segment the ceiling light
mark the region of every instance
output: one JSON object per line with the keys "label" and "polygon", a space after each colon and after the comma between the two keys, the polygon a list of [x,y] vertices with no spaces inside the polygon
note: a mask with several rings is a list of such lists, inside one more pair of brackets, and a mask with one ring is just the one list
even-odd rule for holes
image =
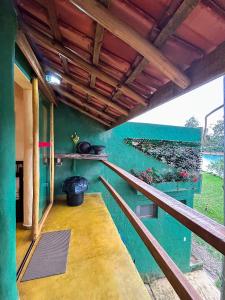
{"label": "ceiling light", "polygon": [[60,76],[57,74],[50,72],[48,72],[45,74],[45,78],[48,83],[54,85],[60,85],[61,81],[61,76]]}

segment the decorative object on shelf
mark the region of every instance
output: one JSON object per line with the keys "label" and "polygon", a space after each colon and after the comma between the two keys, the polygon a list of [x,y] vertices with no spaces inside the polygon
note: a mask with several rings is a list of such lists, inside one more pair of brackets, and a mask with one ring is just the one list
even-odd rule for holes
{"label": "decorative object on shelf", "polygon": [[83,154],[89,154],[91,151],[91,144],[85,141],[81,142],[79,142],[76,147],[78,153]]}
{"label": "decorative object on shelf", "polygon": [[67,195],[67,202],[68,206],[78,206],[82,204],[84,199],[84,193],[88,188],[88,181],[86,178],[78,176],[74,176],[68,178],[63,182],[62,191],[66,193]]}
{"label": "decorative object on shelf", "polygon": [[96,155],[100,155],[101,153],[105,148],[105,146],[101,145],[92,145],[91,147],[94,152]]}
{"label": "decorative object on shelf", "polygon": [[72,142],[73,142],[75,146],[78,142],[80,138],[79,137],[76,132],[75,133],[71,135]]}

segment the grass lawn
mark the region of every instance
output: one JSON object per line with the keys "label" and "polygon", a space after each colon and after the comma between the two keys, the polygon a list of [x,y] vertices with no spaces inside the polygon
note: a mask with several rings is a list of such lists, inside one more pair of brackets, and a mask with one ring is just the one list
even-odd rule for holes
{"label": "grass lawn", "polygon": [[223,211],[224,207],[223,192],[223,179],[217,176],[204,172],[202,176],[202,190],[201,194],[196,194],[194,200],[194,208],[203,214],[209,217],[222,224],[223,224]]}
{"label": "grass lawn", "polygon": [[[196,194],[194,200],[194,208],[198,211],[216,221],[219,223],[223,224],[223,215],[224,205],[223,192],[224,194],[223,187],[223,178],[204,172],[202,175],[202,189],[201,194]],[[205,247],[210,254],[217,259],[222,261],[222,254],[213,247],[196,235],[194,233],[193,236],[194,240],[199,244]]]}

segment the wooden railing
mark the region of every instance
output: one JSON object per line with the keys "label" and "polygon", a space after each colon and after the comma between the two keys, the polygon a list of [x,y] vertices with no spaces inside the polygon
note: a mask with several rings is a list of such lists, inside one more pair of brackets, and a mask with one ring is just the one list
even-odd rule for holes
{"label": "wooden railing", "polygon": [[121,168],[107,161],[102,161],[103,163],[115,172],[122,178],[130,185],[134,188],[142,193],[148,198],[188,228],[193,232],[210,244],[214,247],[224,255],[225,255],[225,226],[221,225],[191,208],[178,201],[166,194],[149,185],[141,180],[137,178]]}
{"label": "wooden railing", "polygon": [[[173,198],[149,185],[117,166],[107,161],[101,161],[107,166],[115,172],[126,181],[134,188],[144,194],[148,198],[184,225],[218,250],[224,255],[225,253],[225,226],[219,224]],[[182,299],[201,299],[201,298],[180,270],[159,243],[152,235],[136,215],[112,186],[101,176],[100,179],[112,195],[137,232],[171,284],[178,295]]]}
{"label": "wooden railing", "polygon": [[193,299],[197,300],[201,298],[176,265],[166,252],[160,245],[158,242],[148,230],[136,215],[129,207],[126,203],[111,185],[102,177],[100,177],[101,180],[106,187],[112,195],[135,229],[143,241],[162,270],[181,299]]}

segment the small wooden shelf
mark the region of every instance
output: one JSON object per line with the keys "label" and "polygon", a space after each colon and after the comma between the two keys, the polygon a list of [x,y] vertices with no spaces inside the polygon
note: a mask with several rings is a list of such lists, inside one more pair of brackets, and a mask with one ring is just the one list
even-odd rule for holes
{"label": "small wooden shelf", "polygon": [[57,159],[57,163],[60,163],[62,159],[71,159],[88,160],[107,160],[108,156],[109,155],[103,154],[96,155],[94,154],[85,154],[73,153],[69,153],[67,154],[55,154],[55,158]]}

